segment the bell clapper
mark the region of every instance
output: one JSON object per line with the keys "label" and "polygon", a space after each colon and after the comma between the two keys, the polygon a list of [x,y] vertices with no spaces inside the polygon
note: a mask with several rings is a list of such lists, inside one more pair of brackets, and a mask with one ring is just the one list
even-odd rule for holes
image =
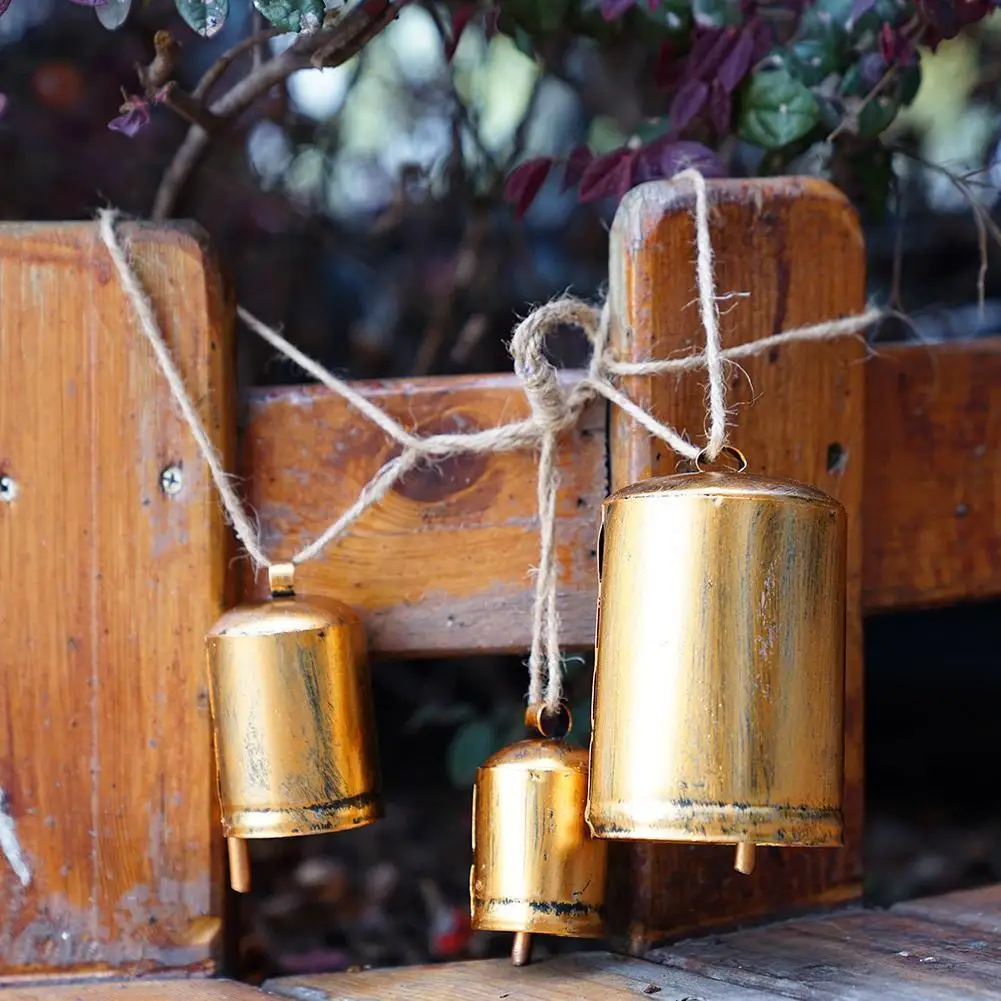
{"label": "bell clapper", "polygon": [[750,874],[754,871],[756,845],[751,842],[739,842],[736,847],[734,866],[735,870],[744,874]]}
{"label": "bell clapper", "polygon": [[245,839],[234,837],[228,837],[227,842],[231,888],[237,893],[248,893],[251,887],[249,852]]}
{"label": "bell clapper", "polygon": [[532,937],[530,933],[526,932],[519,932],[515,934],[511,956],[512,964],[517,967],[528,965],[531,959],[532,941]]}

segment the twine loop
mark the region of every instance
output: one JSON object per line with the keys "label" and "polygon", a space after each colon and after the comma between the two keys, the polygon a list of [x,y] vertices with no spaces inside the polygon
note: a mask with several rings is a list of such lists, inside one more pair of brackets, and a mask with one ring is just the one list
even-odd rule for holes
{"label": "twine loop", "polygon": [[[381,501],[397,481],[417,466],[461,454],[502,452],[525,448],[539,449],[537,492],[540,544],[534,601],[528,703],[558,714],[562,700],[562,660],[559,642],[558,589],[559,579],[556,543],[559,435],[576,425],[585,407],[600,396],[620,408],[642,427],[686,459],[713,462],[728,448],[726,432],[725,369],[728,360],[752,356],[786,343],[855,336],[886,314],[871,308],[859,315],[786,331],[727,350],[721,348],[706,181],[696,170],[688,170],[674,177],[675,183],[692,183],[695,193],[696,274],[700,317],[705,335],[705,351],[678,358],[620,363],[609,351],[610,310],[607,300],[600,309],[567,295],[537,308],[517,325],[509,348],[529,405],[531,417],[484,430],[420,436],[409,430],[342,379],[335,376],[240,306],[237,315],[251,330],[375,424],[402,449],[398,455],[386,462],[363,488],[354,503],[317,538],[290,558],[297,565],[315,557],[333,540],[343,535],[369,508]],[[230,523],[257,569],[273,565],[262,548],[259,532],[234,489],[169,352],[148,294],[131,265],[116,231],[117,209],[99,211],[99,232],[174,399],[206,463]],[[707,441],[703,449],[651,415],[614,384],[614,378],[688,371],[703,368],[707,371],[706,413]],[[558,327],[572,325],[580,328],[593,346],[586,376],[567,387],[544,352],[546,337]]]}

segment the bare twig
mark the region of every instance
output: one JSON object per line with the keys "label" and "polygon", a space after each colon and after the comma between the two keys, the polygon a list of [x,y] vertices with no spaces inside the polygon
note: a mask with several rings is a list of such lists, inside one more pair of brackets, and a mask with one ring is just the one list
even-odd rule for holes
{"label": "bare twig", "polygon": [[986,292],[986,278],[989,264],[988,245],[990,239],[1001,248],[1001,228],[993,219],[988,209],[976,198],[971,185],[967,180],[951,171],[946,167],[927,160],[909,150],[899,150],[926,168],[942,175],[950,181],[967,201],[971,208],[978,235],[978,245],[980,265],[977,278],[978,304],[982,317],[984,312]]}
{"label": "bare twig", "polygon": [[[256,54],[260,45],[271,38],[276,37],[283,33],[281,29],[273,27],[256,33],[238,43],[222,54],[203,75],[199,82],[192,92],[192,96],[199,100],[204,100],[213,86],[217,83],[236,59],[249,50],[253,50]],[[255,69],[259,68],[261,62],[255,61]]]}
{"label": "bare twig", "polygon": [[[335,67],[347,61],[397,17],[400,8],[395,0],[367,0],[363,4],[319,30],[303,35],[285,51],[267,60],[214,101],[207,110],[223,127],[230,125],[262,96],[297,71],[315,66]],[[154,201],[152,219],[161,220],[171,215],[184,185],[207,147],[211,133],[197,124],[191,128],[165,171]]]}

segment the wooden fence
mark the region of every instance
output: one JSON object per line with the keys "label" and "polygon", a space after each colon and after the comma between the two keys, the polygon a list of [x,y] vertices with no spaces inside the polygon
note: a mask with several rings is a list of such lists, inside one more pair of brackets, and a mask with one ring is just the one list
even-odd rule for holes
{"label": "wooden fence", "polygon": [[[236,555],[205,469],[150,357],[94,225],[0,225],[0,785],[33,878],[25,887],[10,867],[0,867],[0,983],[23,978],[135,973],[212,974],[221,962],[227,913],[204,670],[203,635],[225,606],[264,591]],[[711,847],[614,845],[616,930],[635,949],[681,930],[850,900],[860,895],[863,785],[863,614],[937,605],[1001,595],[1001,341],[884,347],[872,358],[858,339],[788,345],[746,361],[729,388],[738,413],[733,438],[757,473],[798,478],[840,498],[850,522],[845,846],[838,850],[764,849],[750,878],[733,873],[731,851]],[[337,545],[298,574],[301,588],[347,600],[363,613],[377,655],[447,656],[472,651],[524,651],[529,643],[532,567],[537,561],[534,454],[522,452],[451,460],[433,472],[413,471]],[[380,432],[321,387],[286,387],[252,392],[246,430],[237,446],[232,347],[234,309],[205,242],[193,227],[132,225],[123,229],[178,363],[228,468],[238,468],[272,554],[283,555],[314,536],[395,451]],[[718,288],[751,293],[721,319],[728,347],[788,328],[861,312],[865,296],[865,251],[856,216],[838,193],[820,181],[785,179],[711,183]],[[623,203],[612,231],[610,278],[614,348],[625,361],[667,356],[701,343],[693,297],[691,195],[658,183],[639,189]],[[563,643],[579,650],[593,645],[597,509],[608,491],[645,476],[673,471],[676,458],[624,416],[595,404],[561,444],[558,542]],[[420,432],[488,427],[528,411],[513,375],[360,383],[361,391]],[[704,419],[702,375],[624,378],[622,387],[657,416],[699,437]]]}

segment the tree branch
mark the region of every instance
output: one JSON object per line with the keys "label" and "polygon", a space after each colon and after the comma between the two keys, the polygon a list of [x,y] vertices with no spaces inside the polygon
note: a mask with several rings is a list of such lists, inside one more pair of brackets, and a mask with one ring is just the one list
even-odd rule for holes
{"label": "tree branch", "polygon": [[[293,73],[313,66],[336,67],[346,62],[395,19],[399,12],[399,0],[366,0],[361,5],[317,31],[302,36],[288,49],[264,62],[208,106],[207,111],[219,125],[212,135],[231,125],[263,95],[286,80]],[[184,186],[208,145],[211,134],[199,125],[191,127],[164,174],[155,198],[152,213],[153,220],[161,220],[171,216]],[[205,73],[212,85],[221,73],[213,75],[214,67]],[[227,66],[234,56],[231,50],[220,58],[228,59]]]}

